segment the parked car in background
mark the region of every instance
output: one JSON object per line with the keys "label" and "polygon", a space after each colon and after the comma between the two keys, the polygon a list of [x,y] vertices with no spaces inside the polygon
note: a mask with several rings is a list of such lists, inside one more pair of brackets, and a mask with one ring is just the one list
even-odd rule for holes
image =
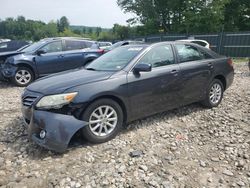
{"label": "parked car in background", "polygon": [[100,49],[104,49],[105,50],[109,48],[111,45],[112,47],[112,43],[110,42],[98,42],[99,46]]}
{"label": "parked car in background", "polygon": [[206,106],[210,108],[218,106],[221,102],[223,97],[223,92],[232,84],[234,76],[234,71],[231,58],[223,57],[210,50],[195,44],[184,42],[163,42],[150,45],[128,45],[117,48],[105,54],[92,62],[83,69],[58,74],[47,78],[43,78],[33,83],[26,88],[22,96],[22,111],[24,119],[29,127],[29,134],[36,143],[46,148],[60,152],[64,151],[73,136],[80,131],[89,142],[96,143],[104,142],[114,138],[125,123],[157,113],[195,102],[201,102]]}
{"label": "parked car in background", "polygon": [[191,39],[187,39],[185,40],[177,40],[179,41],[186,42],[190,42],[196,44],[197,44],[206,48],[210,49],[210,45],[207,41],[203,40]]}
{"label": "parked car in background", "polygon": [[92,61],[98,57],[103,54],[103,50],[96,47],[95,41],[91,41],[85,40],[78,38],[71,38],[68,37],[64,38],[50,38],[44,39],[29,46],[19,51],[12,52],[8,53],[4,53],[0,54],[0,58],[2,62],[1,69],[2,79],[10,80],[18,86],[26,86],[36,79],[40,77],[59,72],[64,71],[71,69],[79,68]]}
{"label": "parked car in background", "polygon": [[144,44],[144,42],[142,41],[121,41],[117,42],[105,50],[109,51],[121,46],[130,45]]}
{"label": "parked car in background", "polygon": [[13,41],[1,42],[0,45],[0,52],[16,51],[17,50],[20,48],[29,44],[29,42],[16,40],[11,40]]}
{"label": "parked car in background", "polygon": [[0,43],[4,42],[8,42],[12,40],[8,39],[0,39]]}

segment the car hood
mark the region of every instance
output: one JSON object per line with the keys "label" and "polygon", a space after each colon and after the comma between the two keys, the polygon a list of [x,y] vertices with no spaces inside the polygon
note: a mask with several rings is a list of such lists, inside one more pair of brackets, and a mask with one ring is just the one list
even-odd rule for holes
{"label": "car hood", "polygon": [[24,52],[13,51],[9,51],[11,52],[2,52],[1,51],[0,56],[10,56],[20,54]]}
{"label": "car hood", "polygon": [[107,79],[114,74],[112,73],[114,72],[94,71],[83,69],[78,69],[78,70],[62,72],[62,73],[53,74],[53,75],[42,78],[36,81],[27,87],[28,90],[41,93],[45,95],[55,94],[59,93],[63,93],[64,91],[73,87],[103,80]]}

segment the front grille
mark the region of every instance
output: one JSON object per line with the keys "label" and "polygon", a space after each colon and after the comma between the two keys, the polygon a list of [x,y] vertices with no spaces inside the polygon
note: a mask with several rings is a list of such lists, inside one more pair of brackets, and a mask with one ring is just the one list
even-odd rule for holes
{"label": "front grille", "polygon": [[22,103],[23,105],[28,107],[32,106],[32,105],[36,100],[38,97],[39,96],[27,96],[22,99]]}

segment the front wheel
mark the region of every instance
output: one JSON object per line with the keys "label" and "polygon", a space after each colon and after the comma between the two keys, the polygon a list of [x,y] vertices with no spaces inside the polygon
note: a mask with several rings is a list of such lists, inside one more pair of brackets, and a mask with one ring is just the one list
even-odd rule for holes
{"label": "front wheel", "polygon": [[116,136],[122,127],[123,121],[123,112],[119,104],[116,102],[110,99],[101,99],[92,103],[85,111],[82,116],[82,120],[89,122],[89,124],[82,129],[82,133],[83,135],[89,142],[94,143],[101,143],[110,140]]}
{"label": "front wheel", "polygon": [[207,91],[206,98],[202,103],[204,105],[209,108],[217,107],[221,102],[223,97],[224,88],[222,82],[220,80],[216,79],[214,79],[210,84]]}
{"label": "front wheel", "polygon": [[29,68],[25,67],[19,67],[16,72],[13,78],[12,79],[13,83],[18,86],[23,87],[25,87],[29,85],[34,79],[34,75],[33,73]]}

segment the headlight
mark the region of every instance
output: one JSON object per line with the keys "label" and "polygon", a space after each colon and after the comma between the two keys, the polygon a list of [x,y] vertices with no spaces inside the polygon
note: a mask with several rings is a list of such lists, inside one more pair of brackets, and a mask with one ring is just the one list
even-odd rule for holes
{"label": "headlight", "polygon": [[36,107],[39,108],[48,109],[55,108],[53,109],[58,109],[65,105],[70,103],[75,97],[77,94],[77,92],[73,92],[75,93],[70,93],[62,94],[52,95],[46,96],[41,99],[40,100],[37,104]]}

